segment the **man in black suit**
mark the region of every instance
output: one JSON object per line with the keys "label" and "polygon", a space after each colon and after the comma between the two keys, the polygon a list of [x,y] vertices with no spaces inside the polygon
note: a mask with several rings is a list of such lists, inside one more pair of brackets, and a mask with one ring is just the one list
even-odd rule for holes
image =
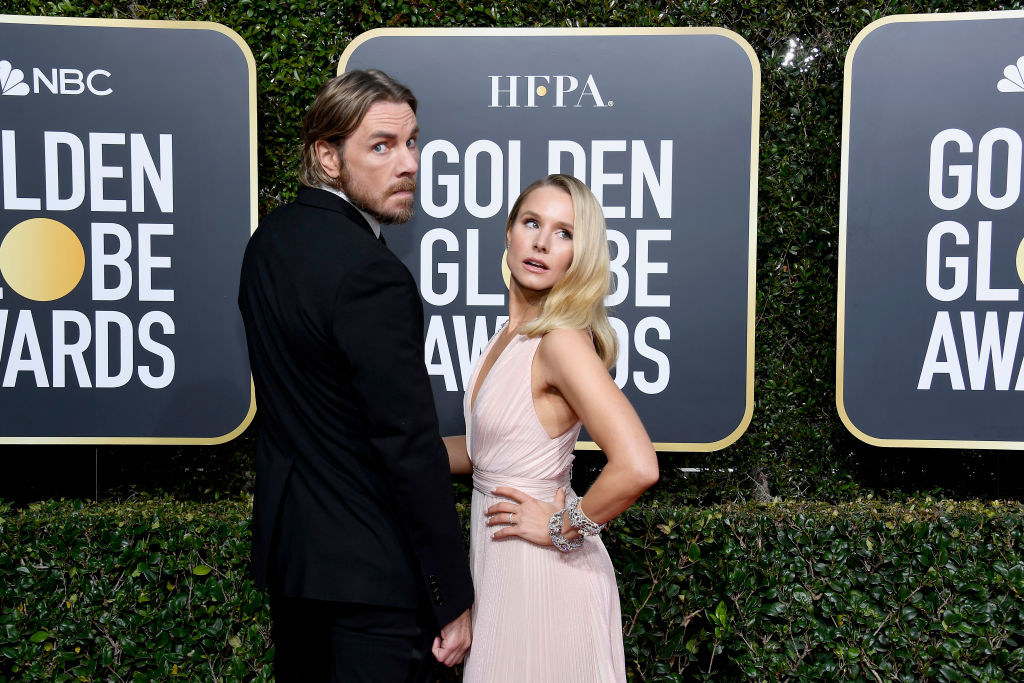
{"label": "man in black suit", "polygon": [[450,666],[461,661],[469,646],[472,586],[451,488],[448,460],[440,435],[423,353],[423,310],[412,275],[382,242],[380,223],[403,223],[412,216],[418,164],[416,100],[409,90],[380,71],[351,71],[327,82],[303,122],[303,160],[297,201],[273,211],[252,235],[243,262],[239,302],[245,325],[261,423],[256,459],[256,488],[253,517],[253,570],[257,584],[270,590],[277,681],[430,681],[434,658]]}

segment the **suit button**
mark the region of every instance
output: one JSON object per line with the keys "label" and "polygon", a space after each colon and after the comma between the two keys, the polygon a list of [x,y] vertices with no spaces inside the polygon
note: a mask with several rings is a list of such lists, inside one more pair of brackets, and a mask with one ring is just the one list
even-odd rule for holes
{"label": "suit button", "polygon": [[437,578],[435,575],[428,575],[428,582],[430,586],[433,599],[439,605],[443,605],[444,603]]}

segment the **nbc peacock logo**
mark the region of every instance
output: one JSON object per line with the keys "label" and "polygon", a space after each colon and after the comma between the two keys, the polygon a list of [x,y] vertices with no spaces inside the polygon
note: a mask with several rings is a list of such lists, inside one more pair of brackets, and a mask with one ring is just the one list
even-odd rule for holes
{"label": "nbc peacock logo", "polygon": [[0,96],[25,96],[30,94],[75,95],[89,94],[102,97],[113,93],[111,82],[112,75],[110,71],[100,68],[90,70],[73,67],[48,66],[44,67],[26,67],[27,72],[15,67],[8,59],[0,60]]}
{"label": "nbc peacock logo", "polygon": [[0,95],[23,96],[30,94],[30,87],[24,80],[24,72],[20,69],[14,68],[10,61],[6,60],[0,60]]}

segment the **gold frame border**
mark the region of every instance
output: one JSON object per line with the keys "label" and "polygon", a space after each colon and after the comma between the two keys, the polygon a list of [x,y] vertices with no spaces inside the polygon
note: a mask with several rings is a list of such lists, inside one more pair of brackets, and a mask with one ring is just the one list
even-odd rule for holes
{"label": "gold frame border", "polygon": [[[245,42],[235,31],[219,23],[202,21],[153,20],[55,17],[11,15],[0,14],[0,24],[88,26],[123,28],[144,28],[202,30],[217,32],[227,37],[238,46],[248,67],[250,187],[250,234],[255,231],[258,221],[257,129],[256,124],[256,66],[251,50]],[[248,410],[241,423],[227,434],[211,437],[0,437],[0,444],[34,445],[38,444],[75,445],[215,445],[224,443],[237,437],[251,424],[256,412],[254,384],[250,373],[250,402]]]}
{"label": "gold frame border", "polygon": [[[735,42],[748,57],[752,70],[750,176],[750,195],[748,239],[747,340],[747,354],[746,403],[743,415],[737,427],[727,436],[715,442],[693,443],[653,442],[654,450],[664,452],[710,452],[725,448],[737,441],[748,428],[752,418],[754,405],[754,374],[755,338],[757,206],[759,153],[759,120],[761,89],[761,70],[757,56],[750,44],[738,34],[727,29],[715,27],[677,28],[606,27],[598,28],[548,28],[383,28],[367,31],[354,38],[340,57],[337,74],[343,73],[350,57],[359,46],[374,38],[387,36],[486,37],[548,36],[581,37],[604,35],[717,35]],[[576,443],[575,450],[602,450],[593,441],[581,441]]]}
{"label": "gold frame border", "polygon": [[882,18],[863,28],[853,40],[846,56],[844,74],[840,191],[836,358],[836,406],[839,417],[851,434],[867,444],[883,447],[945,448],[972,449],[1013,450],[1024,449],[1024,442],[1003,441],[882,438],[871,436],[857,427],[847,413],[843,399],[844,395],[846,268],[849,140],[853,63],[857,49],[868,35],[882,26],[895,23],[922,23],[926,22],[986,20],[1001,18],[1024,18],[1024,10],[1003,10],[999,11],[895,15]]}

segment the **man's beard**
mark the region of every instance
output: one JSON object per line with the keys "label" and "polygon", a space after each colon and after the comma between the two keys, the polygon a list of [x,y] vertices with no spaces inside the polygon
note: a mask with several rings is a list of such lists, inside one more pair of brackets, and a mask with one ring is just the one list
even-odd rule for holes
{"label": "man's beard", "polygon": [[396,192],[407,191],[415,193],[417,186],[415,178],[405,178],[392,185],[383,193],[375,193],[369,188],[353,179],[344,167],[341,172],[340,181],[341,189],[353,205],[372,216],[382,224],[401,224],[410,220],[413,216],[415,203],[414,196],[409,198],[407,204],[398,209],[385,210],[385,205],[388,199]]}

